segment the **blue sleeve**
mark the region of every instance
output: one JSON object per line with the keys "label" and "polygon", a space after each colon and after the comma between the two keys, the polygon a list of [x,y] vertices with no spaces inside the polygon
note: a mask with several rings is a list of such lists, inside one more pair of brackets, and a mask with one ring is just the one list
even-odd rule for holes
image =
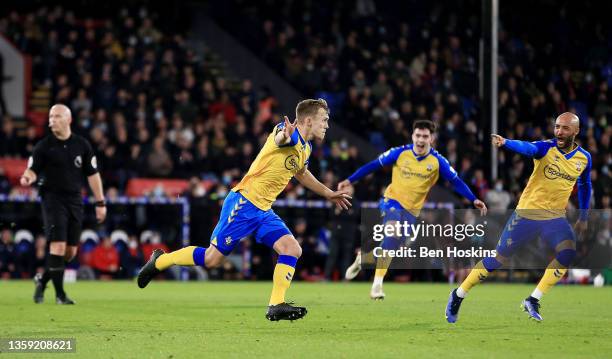
{"label": "blue sleeve", "polygon": [[381,163],[380,164],[379,159],[375,159],[361,167],[351,175],[348,179],[351,183],[353,183],[357,181],[371,173],[383,167]]}
{"label": "blue sleeve", "polygon": [[578,186],[578,198],[580,213],[580,220],[587,220],[588,216],[588,210],[590,205],[590,201],[592,189],[592,185],[591,180],[590,173],[592,165],[591,161],[591,157],[588,153],[584,153],[587,155],[587,165],[579,177],[577,182]]}
{"label": "blue sleeve", "polygon": [[[298,143],[299,137],[298,139],[298,135],[297,129],[292,135],[289,143],[278,146],[281,147],[294,146]],[[274,132],[274,136],[284,129],[284,122],[282,122],[277,125],[275,130]]]}
{"label": "blue sleeve", "polygon": [[399,156],[406,149],[405,145],[400,147],[394,147],[379,155],[377,159],[379,162],[381,166],[387,166],[395,164]]}
{"label": "blue sleeve", "polygon": [[381,154],[374,160],[361,167],[351,175],[348,179],[352,183],[357,181],[371,173],[378,170],[384,166],[393,165],[397,160],[400,154],[405,150],[404,146],[400,147],[396,147],[392,148]]}
{"label": "blue sleeve", "polygon": [[505,139],[504,147],[521,154],[538,159],[543,157],[551,146],[551,142],[545,141],[538,141],[530,142],[517,140],[513,140]]}
{"label": "blue sleeve", "polygon": [[447,160],[442,155],[436,154],[439,164],[439,171],[441,176],[452,184],[453,184],[453,190],[470,201],[473,202],[476,198],[476,197],[465,183],[458,175],[456,171],[452,168]]}

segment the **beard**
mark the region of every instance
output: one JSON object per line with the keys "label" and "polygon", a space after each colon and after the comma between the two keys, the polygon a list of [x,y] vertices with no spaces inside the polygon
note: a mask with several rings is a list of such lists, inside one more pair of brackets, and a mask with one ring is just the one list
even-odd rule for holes
{"label": "beard", "polygon": [[556,137],[558,145],[560,141],[564,144],[561,146],[559,146],[559,148],[564,149],[568,149],[572,146],[574,142],[575,136],[562,137],[558,136]]}

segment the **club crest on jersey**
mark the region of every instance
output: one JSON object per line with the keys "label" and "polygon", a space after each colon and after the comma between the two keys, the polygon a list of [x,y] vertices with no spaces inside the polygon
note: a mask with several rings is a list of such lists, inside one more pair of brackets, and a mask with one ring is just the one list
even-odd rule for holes
{"label": "club crest on jersey", "polygon": [[433,166],[432,164],[428,164],[426,168],[428,172],[429,171],[432,171],[433,167]]}
{"label": "club crest on jersey", "polygon": [[557,155],[554,156],[554,161],[557,162],[560,160],[560,157]]}
{"label": "club crest on jersey", "polygon": [[77,168],[81,168],[82,166],[82,159],[80,155],[79,155],[75,157],[74,164]]}
{"label": "club crest on jersey", "polygon": [[582,162],[578,161],[577,163],[576,161],[576,170],[580,172],[582,171]]}
{"label": "club crest on jersey", "polygon": [[297,169],[298,167],[298,159],[297,155],[293,154],[291,155],[289,155],[285,160],[284,164],[286,169],[291,171]]}
{"label": "club crest on jersey", "polygon": [[231,244],[232,240],[231,236],[227,236],[225,239],[225,244],[229,246]]}

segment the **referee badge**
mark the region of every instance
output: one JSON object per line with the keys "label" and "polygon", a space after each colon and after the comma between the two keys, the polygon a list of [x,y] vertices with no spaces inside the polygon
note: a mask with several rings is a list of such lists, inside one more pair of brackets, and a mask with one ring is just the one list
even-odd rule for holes
{"label": "referee badge", "polygon": [[74,161],[74,165],[78,168],[81,168],[82,166],[82,159],[80,155],[76,156],[76,157]]}

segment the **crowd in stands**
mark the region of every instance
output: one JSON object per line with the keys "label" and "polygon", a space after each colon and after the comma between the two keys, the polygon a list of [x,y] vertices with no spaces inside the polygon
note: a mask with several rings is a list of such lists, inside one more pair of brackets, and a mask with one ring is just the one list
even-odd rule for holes
{"label": "crowd in stands", "polygon": [[[192,180],[187,196],[222,199],[248,168],[275,123],[280,122],[274,95],[254,87],[248,78],[233,82],[214,71],[208,54],[198,54],[188,47],[184,32],[159,28],[159,15],[139,9],[121,9],[115,16],[101,19],[59,7],[41,7],[35,11],[0,13],[0,32],[33,58],[33,86],[49,86],[52,103],[66,103],[72,110],[74,131],[87,137],[94,146],[107,190],[122,195],[130,177],[177,177]],[[436,146],[477,194],[498,208],[512,208],[531,173],[532,164],[518,156],[500,151],[500,178],[493,182],[482,159],[488,150],[488,134],[482,132],[478,95],[478,41],[481,33],[479,1],[468,1],[439,5],[418,1],[384,2],[384,6],[371,0],[319,3],[271,0],[251,6],[241,1],[225,1],[214,16],[222,25],[307,96],[325,97],[332,107],[332,125],[339,124],[382,149],[410,142],[411,123],[418,119],[432,119],[440,127]],[[535,3],[539,24],[517,14],[522,8],[502,6],[499,39],[499,132],[506,137],[529,140],[550,138],[554,117],[564,111],[575,111],[581,118],[580,142],[593,156],[594,208],[610,208],[611,166],[610,136],[612,68],[610,24],[600,17],[568,16],[574,5],[567,4],[546,12]],[[310,163],[311,170],[329,187],[334,187],[364,162],[358,148],[345,140],[315,144]],[[27,157],[43,133],[32,124],[20,133],[9,115],[3,117],[0,132],[0,157]],[[317,229],[303,222],[302,243],[311,247],[309,264],[323,271],[325,251],[319,250]],[[360,200],[378,200],[388,179],[385,175],[362,180],[354,196]],[[292,182],[283,196],[290,198],[317,198],[298,184]],[[95,265],[100,274],[112,274],[116,257],[107,253],[107,260]],[[0,193],[13,190],[0,169]],[[292,225],[298,233],[302,225],[299,218]],[[198,183],[205,179],[214,185],[205,188]],[[587,1],[585,6],[593,13],[594,2]]]}
{"label": "crowd in stands", "polygon": [[[478,47],[481,30],[479,0],[439,4],[426,4],[420,1],[376,2],[372,0],[320,3],[272,0],[251,6],[241,1],[230,1],[217,16],[218,21],[288,80],[306,94],[329,96],[340,110],[334,118],[351,130],[386,148],[410,142],[410,125],[416,119],[431,119],[440,126],[437,148],[482,198],[500,186],[486,178],[488,163],[483,163],[484,152],[489,150],[489,136],[483,132],[478,104]],[[567,3],[550,9],[545,2],[536,2],[527,9],[525,5],[508,3],[500,9],[499,50],[499,132],[506,137],[527,140],[551,139],[553,119],[562,112],[573,111],[581,118],[580,143],[593,154],[594,208],[610,208],[610,169],[612,165],[610,146],[612,108],[610,104],[612,79],[612,26],[597,10],[598,2],[588,1],[580,4]],[[532,166],[522,158],[502,151],[499,165],[502,189],[509,191],[510,198],[493,192],[492,198],[500,198],[505,206],[515,203],[531,172]],[[529,17],[521,16],[526,11],[542,15]]]}

